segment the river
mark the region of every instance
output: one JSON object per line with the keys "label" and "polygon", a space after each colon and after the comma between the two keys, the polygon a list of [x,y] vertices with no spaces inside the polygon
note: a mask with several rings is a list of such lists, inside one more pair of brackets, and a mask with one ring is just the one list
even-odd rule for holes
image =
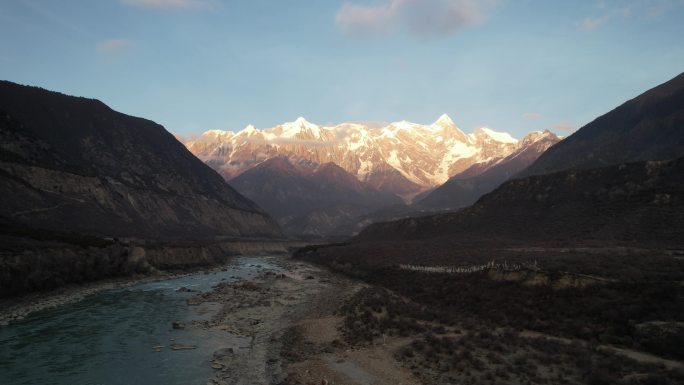
{"label": "river", "polygon": [[[182,385],[205,384],[212,379],[211,359],[214,351],[222,347],[240,344],[241,338],[224,331],[210,331],[192,328],[178,330],[172,329],[172,322],[177,320],[189,323],[193,320],[209,319],[218,309],[219,304],[207,303],[200,306],[188,306],[185,301],[195,294],[177,291],[181,286],[205,292],[221,281],[228,282],[251,278],[264,271],[279,271],[271,257],[243,257],[226,266],[226,270],[208,274],[200,273],[168,280],[139,284],[125,288],[112,290],[90,296],[78,302],[35,313],[23,320],[0,329],[0,385],[64,384],[69,385],[118,385],[149,384]],[[196,349],[171,350],[172,344],[197,346]]]}

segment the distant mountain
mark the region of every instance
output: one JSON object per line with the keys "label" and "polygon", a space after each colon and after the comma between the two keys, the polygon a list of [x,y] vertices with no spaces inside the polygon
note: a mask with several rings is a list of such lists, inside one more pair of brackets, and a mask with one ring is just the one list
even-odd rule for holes
{"label": "distant mountain", "polygon": [[684,158],[671,161],[654,161],[630,163],[589,170],[566,171],[514,180],[505,183],[493,192],[484,196],[474,205],[458,212],[403,219],[392,222],[372,224],[360,233],[355,241],[416,240],[431,240],[432,247],[438,248],[440,237],[451,240],[503,242],[511,243],[572,241],[574,245],[595,242],[604,245],[613,243],[667,246],[683,245],[684,239]]}
{"label": "distant mountain", "polygon": [[496,159],[486,163],[479,163],[472,166],[463,172],[452,177],[443,185],[437,188],[422,198],[417,200],[414,206],[441,210],[461,208],[472,204],[483,195],[490,192],[507,180],[526,168],[550,147],[559,142],[561,138],[548,131],[531,133],[518,143],[518,147],[514,152],[502,159]]}
{"label": "distant mountain", "polygon": [[255,204],[235,191],[214,171],[195,157],[163,127],[151,121],[118,113],[97,100],[69,96],[37,88],[1,81],[0,86],[0,221],[4,226],[18,226],[112,237],[195,239],[217,236],[246,237],[276,237],[281,235],[278,225]]}
{"label": "distant mountain", "polygon": [[406,200],[425,190],[441,185],[451,177],[477,164],[503,159],[518,148],[518,141],[508,134],[482,128],[469,135],[462,132],[448,116],[444,115],[432,124],[424,125],[401,121],[382,126],[357,123],[345,123],[334,126],[318,126],[302,118],[267,129],[260,130],[251,125],[236,133],[216,130],[207,131],[199,139],[185,143],[189,150],[229,180],[271,158],[285,156],[294,164],[306,163],[317,164],[334,163],[361,181],[380,190],[401,196]]}
{"label": "distant mountain", "polygon": [[314,237],[326,236],[330,230],[355,217],[386,206],[402,204],[402,200],[395,195],[377,190],[368,184],[360,181],[340,167],[332,163],[317,165],[302,163],[294,165],[285,157],[276,157],[267,160],[230,181],[231,185],[238,191],[256,202],[280,222],[287,234],[295,236]]}
{"label": "distant mountain", "polygon": [[585,169],[641,160],[663,160],[676,158],[684,153],[684,73],[656,87],[623,104],[612,111],[596,119],[582,128],[542,155],[536,162],[523,172],[520,176],[536,175],[569,169]]}

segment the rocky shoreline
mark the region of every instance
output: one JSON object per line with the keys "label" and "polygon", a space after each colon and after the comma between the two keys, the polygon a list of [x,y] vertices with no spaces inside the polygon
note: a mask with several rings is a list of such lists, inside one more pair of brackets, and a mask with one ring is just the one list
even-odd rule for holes
{"label": "rocky shoreline", "polygon": [[[414,384],[410,375],[393,357],[395,345],[364,347],[349,345],[343,335],[342,316],[337,313],[341,306],[360,289],[366,285],[312,264],[282,256],[268,259],[268,263],[277,269],[262,269],[256,277],[232,282],[220,281],[209,291],[197,292],[185,301],[189,307],[211,307],[213,315],[201,320],[181,320],[169,325],[177,336],[172,337],[171,350],[202,349],[198,344],[187,345],[179,344],[185,331],[204,330],[226,334],[206,365],[215,371],[211,385],[300,384],[316,383],[355,384],[388,383]],[[25,317],[33,312],[68,304],[100,292],[146,282],[171,279],[185,274],[160,273],[153,276],[141,276],[107,280],[81,286],[64,287],[49,295],[34,294],[0,302],[0,321],[5,325]],[[209,274],[223,270],[225,265],[211,269],[193,271]],[[158,353],[163,346],[152,346]]]}
{"label": "rocky shoreline", "polygon": [[342,320],[339,310],[364,284],[306,262],[284,258],[273,261],[281,268],[279,272],[265,271],[253,279],[215,285],[212,291],[198,294],[187,301],[189,306],[197,306],[206,303],[220,303],[221,309],[206,321],[195,321],[184,327],[227,332],[226,345],[215,351],[212,360],[208,364],[216,371],[215,378],[207,385],[328,384],[354,384],[389,383],[418,384],[414,377],[394,359],[395,346],[391,344],[380,346],[361,347],[347,344],[343,335]]}

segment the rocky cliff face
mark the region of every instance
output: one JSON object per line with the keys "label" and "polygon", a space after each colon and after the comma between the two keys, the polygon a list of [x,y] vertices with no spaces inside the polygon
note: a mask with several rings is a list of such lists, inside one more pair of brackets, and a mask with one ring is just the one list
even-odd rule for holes
{"label": "rocky cliff face", "polygon": [[13,224],[38,228],[114,237],[163,238],[180,238],[193,239],[217,236],[246,237],[278,237],[281,233],[276,223],[255,204],[235,191],[215,172],[196,158],[161,126],[147,120],[118,113],[97,100],[73,97],[33,87],[28,87],[2,81],[0,87],[0,193],[4,197],[0,202],[0,221],[9,227]]}
{"label": "rocky cliff face", "polygon": [[367,124],[347,123],[334,126],[319,126],[300,118],[295,121],[263,130],[250,126],[237,133],[213,130],[205,132],[198,140],[186,142],[186,146],[197,156],[229,180],[269,159],[280,156],[286,157],[294,164],[310,163],[315,164],[334,163],[361,181],[365,182],[379,190],[402,196],[408,200],[419,192],[442,184],[452,176],[461,172],[475,164],[503,159],[519,147],[518,141],[506,134],[482,128],[471,134],[464,134],[448,116],[444,115],[432,124],[424,125],[404,121],[392,123],[381,127]]}
{"label": "rocky cliff face", "polygon": [[647,160],[665,160],[684,155],[684,73],[656,87],[629,101],[591,122],[542,155],[536,162],[519,176],[535,175],[570,169],[584,169],[628,162]]}

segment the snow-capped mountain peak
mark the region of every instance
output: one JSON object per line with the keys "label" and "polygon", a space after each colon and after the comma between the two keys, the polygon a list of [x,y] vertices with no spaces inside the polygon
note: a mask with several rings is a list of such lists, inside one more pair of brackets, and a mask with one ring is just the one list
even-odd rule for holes
{"label": "snow-capped mountain peak", "polygon": [[433,127],[437,127],[445,129],[449,129],[458,128],[451,118],[446,114],[442,114],[432,125]]}
{"label": "snow-capped mountain peak", "polygon": [[298,136],[309,134],[315,138],[320,138],[320,128],[318,125],[311,123],[301,116],[293,122],[284,123],[280,126],[282,130],[280,136],[284,138],[294,138]]}

